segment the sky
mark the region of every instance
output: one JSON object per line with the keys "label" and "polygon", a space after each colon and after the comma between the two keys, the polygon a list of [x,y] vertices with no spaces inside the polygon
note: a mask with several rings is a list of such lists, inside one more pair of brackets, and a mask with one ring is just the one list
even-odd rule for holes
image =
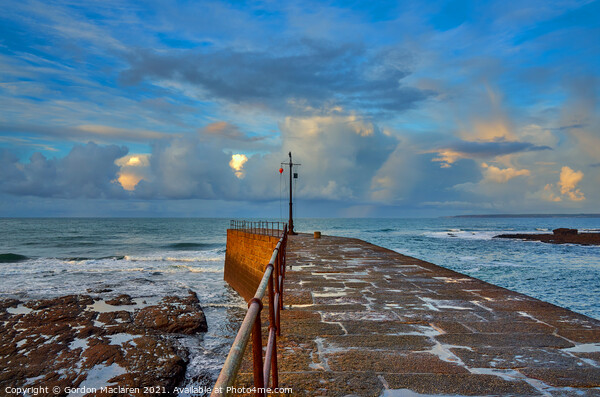
{"label": "sky", "polygon": [[294,184],[297,217],[430,217],[463,214],[600,212],[600,1],[553,0],[491,1],[159,1],[54,1],[4,0],[0,23],[0,216],[103,216],[286,217],[288,172],[278,173],[291,150],[299,177]]}

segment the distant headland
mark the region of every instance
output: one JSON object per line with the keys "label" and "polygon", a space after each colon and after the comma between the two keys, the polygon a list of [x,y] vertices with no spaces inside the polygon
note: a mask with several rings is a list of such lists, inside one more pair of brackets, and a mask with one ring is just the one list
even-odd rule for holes
{"label": "distant headland", "polygon": [[461,215],[449,216],[445,218],[600,218],[600,214],[585,214],[581,213],[579,214],[493,214],[471,215]]}

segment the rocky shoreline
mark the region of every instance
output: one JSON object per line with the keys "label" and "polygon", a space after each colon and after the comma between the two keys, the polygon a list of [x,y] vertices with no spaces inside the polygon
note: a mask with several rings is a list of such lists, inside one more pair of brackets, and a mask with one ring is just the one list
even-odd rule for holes
{"label": "rocky shoreline", "polygon": [[561,229],[554,229],[552,234],[505,234],[494,236],[494,238],[517,239],[543,242],[553,244],[568,244],[591,245],[600,245],[600,233],[579,233],[577,229],[559,228]]}
{"label": "rocky shoreline", "polygon": [[[102,396],[106,395],[137,396],[171,394],[184,378],[187,364],[187,353],[176,341],[178,335],[192,335],[207,331],[206,318],[195,293],[190,291],[187,297],[166,297],[157,302],[148,302],[141,298],[133,299],[128,295],[122,295],[108,299],[101,295],[70,295],[52,299],[23,302],[13,299],[0,300],[0,391],[9,388],[35,388],[52,391],[36,395],[66,396],[74,388],[99,390],[93,393],[82,393],[77,395]],[[101,387],[109,388],[100,392]]]}

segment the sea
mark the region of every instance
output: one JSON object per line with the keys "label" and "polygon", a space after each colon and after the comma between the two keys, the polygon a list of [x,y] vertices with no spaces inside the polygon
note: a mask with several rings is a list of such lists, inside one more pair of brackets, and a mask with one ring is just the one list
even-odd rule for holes
{"label": "sea", "polygon": [[[92,294],[96,291],[110,289],[113,295],[128,294],[135,298],[158,298],[171,295],[184,296],[191,290],[197,293],[208,321],[208,332],[196,337],[186,337],[179,340],[190,353],[186,381],[189,386],[201,378],[210,383],[216,379],[245,312],[245,303],[223,280],[226,237],[229,219],[93,218],[0,218],[0,298],[16,298],[22,300],[42,299],[72,294]],[[600,231],[600,218],[517,218],[354,219],[295,219],[295,229],[300,232],[320,231],[324,234],[358,238],[468,275],[569,309],[600,320],[600,246],[556,245],[530,241],[498,239],[492,237],[505,233],[551,233],[555,227],[577,228],[581,231]]]}

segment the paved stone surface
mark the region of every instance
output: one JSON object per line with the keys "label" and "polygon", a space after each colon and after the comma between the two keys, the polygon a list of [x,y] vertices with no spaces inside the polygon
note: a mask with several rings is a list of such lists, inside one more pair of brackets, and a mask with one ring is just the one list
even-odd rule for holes
{"label": "paved stone surface", "polygon": [[[431,394],[481,396],[600,396],[600,321],[570,311],[469,277],[459,273],[358,240],[325,236],[317,240],[308,235],[290,236],[285,291],[285,309],[282,313],[282,336],[279,340],[280,386],[292,387],[297,396],[414,396]],[[238,379],[238,386],[251,386],[251,362],[247,356]]]}

